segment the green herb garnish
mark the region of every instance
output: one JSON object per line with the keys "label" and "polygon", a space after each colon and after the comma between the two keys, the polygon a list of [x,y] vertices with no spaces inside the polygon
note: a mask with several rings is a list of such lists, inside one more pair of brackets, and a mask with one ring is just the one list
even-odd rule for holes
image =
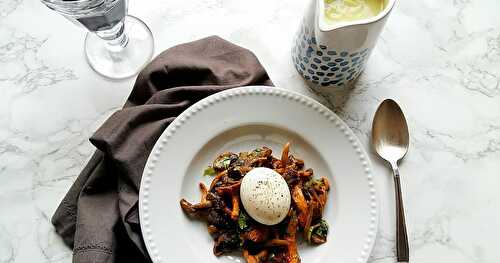
{"label": "green herb garnish", "polygon": [[223,170],[228,169],[231,164],[233,157],[235,161],[237,158],[237,156],[234,156],[229,155],[225,156],[222,156],[215,161],[213,165],[214,168],[218,170]]}
{"label": "green herb garnish", "polygon": [[231,163],[231,158],[228,157],[222,161],[222,164],[224,168],[225,169],[229,168],[229,167]]}
{"label": "green herb garnish", "polygon": [[308,242],[313,244],[312,240],[312,236],[316,236],[326,241],[326,238],[328,234],[329,227],[326,221],[322,219],[318,223],[310,227],[307,231],[306,237]]}
{"label": "green herb garnish", "polygon": [[203,175],[206,176],[215,176],[216,172],[214,168],[213,167],[209,167],[205,169]]}
{"label": "green herb garnish", "polygon": [[305,183],[304,186],[305,189],[308,189],[312,187],[319,187],[324,185],[324,184],[323,180],[319,179],[311,179]]}
{"label": "green herb garnish", "polygon": [[241,230],[246,230],[244,229],[248,228],[248,222],[249,218],[247,214],[243,211],[241,210],[239,214],[238,221],[238,225]]}
{"label": "green herb garnish", "polygon": [[262,149],[258,148],[256,149],[255,149],[251,152],[248,154],[248,156],[253,157],[259,157],[261,155]]}

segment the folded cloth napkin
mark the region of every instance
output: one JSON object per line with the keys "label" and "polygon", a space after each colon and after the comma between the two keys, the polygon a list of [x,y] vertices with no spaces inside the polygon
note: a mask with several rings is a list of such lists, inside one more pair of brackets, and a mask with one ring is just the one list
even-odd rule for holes
{"label": "folded cloth napkin", "polygon": [[73,263],[150,262],[141,234],[138,213],[138,193],[143,170],[148,156],[156,141],[167,126],[184,110],[202,98],[223,90],[248,85],[273,85],[266,72],[252,52],[215,36],[170,48],[154,59],[138,76],[132,92],[123,108],[112,115],[96,132],[90,140],[97,150],[76,180],[54,214],[52,222],[57,232],[69,246],[73,248]]}

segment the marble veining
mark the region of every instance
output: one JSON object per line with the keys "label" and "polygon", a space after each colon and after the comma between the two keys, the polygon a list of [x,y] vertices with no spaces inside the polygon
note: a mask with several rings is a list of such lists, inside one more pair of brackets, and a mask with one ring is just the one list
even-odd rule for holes
{"label": "marble veining", "polygon": [[[369,147],[371,123],[376,107],[385,98],[397,99],[407,115],[411,139],[411,150],[401,165],[402,180],[411,250],[411,262],[448,262],[499,263],[498,237],[500,233],[499,190],[500,152],[500,4],[497,0],[398,1],[370,58],[365,70],[353,89],[332,91],[321,95],[315,89],[310,89],[294,69],[290,56],[293,38],[308,2],[296,0],[255,1],[231,0],[202,1],[154,0],[142,1],[130,0],[130,13],[142,18],[151,28],[155,37],[156,53],[176,44],[216,34],[252,50],[257,55],[276,85],[313,97],[335,111],[353,130],[368,151],[374,165],[374,174],[380,201],[380,228],[369,263],[395,263],[394,202],[392,179],[389,171]],[[0,0],[0,183],[0,263],[23,262],[71,262],[71,252],[55,233],[49,221],[57,205],[92,153],[94,149],[87,139],[107,117],[121,107],[132,87],[133,80],[109,81],[95,74],[86,64],[82,48],[84,31],[45,7],[37,1]]]}
{"label": "marble veining", "polygon": [[0,61],[5,64],[4,72],[2,80],[7,81],[11,81],[18,89],[22,93],[28,93],[37,89],[53,85],[61,81],[77,79],[72,70],[63,67],[53,68],[48,67],[38,56],[39,50],[46,41],[46,39],[38,39],[27,34],[15,32],[14,30],[5,29],[0,34],[3,40],[8,41],[0,46]]}

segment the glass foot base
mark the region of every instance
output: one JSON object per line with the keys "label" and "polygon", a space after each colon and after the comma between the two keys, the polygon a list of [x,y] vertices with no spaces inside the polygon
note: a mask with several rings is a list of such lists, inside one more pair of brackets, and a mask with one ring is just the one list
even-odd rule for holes
{"label": "glass foot base", "polygon": [[93,69],[102,76],[113,79],[122,79],[134,76],[151,60],[154,49],[154,43],[152,33],[145,23],[133,16],[126,16],[124,24],[124,31],[128,41],[126,45],[122,46],[110,46],[110,44],[100,38],[94,33],[91,32],[87,33],[85,41],[85,54],[88,62]]}

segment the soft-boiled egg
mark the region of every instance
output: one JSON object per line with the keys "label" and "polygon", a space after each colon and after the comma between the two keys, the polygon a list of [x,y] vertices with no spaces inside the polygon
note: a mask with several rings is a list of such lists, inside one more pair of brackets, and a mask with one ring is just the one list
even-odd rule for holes
{"label": "soft-boiled egg", "polygon": [[248,215],[261,224],[270,225],[274,225],[280,223],[286,216],[290,208],[291,202],[291,198],[290,191],[286,182],[282,176],[273,170],[265,167],[259,167],[251,170],[243,177],[240,188],[240,197],[243,205]]}

